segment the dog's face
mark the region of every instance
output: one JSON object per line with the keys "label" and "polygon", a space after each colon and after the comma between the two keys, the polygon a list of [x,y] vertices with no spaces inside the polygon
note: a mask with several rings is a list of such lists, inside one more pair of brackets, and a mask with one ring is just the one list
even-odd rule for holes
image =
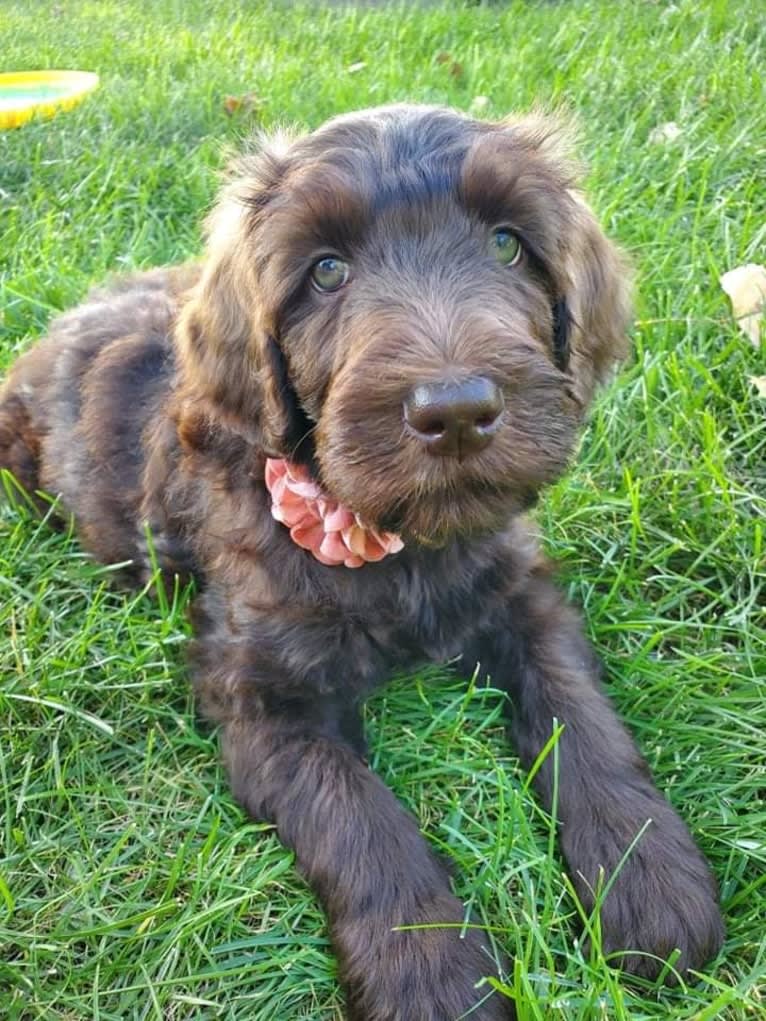
{"label": "dog's face", "polygon": [[310,461],[327,491],[369,524],[438,544],[453,534],[496,529],[564,470],[594,386],[624,353],[627,306],[623,267],[577,192],[558,126],[538,119],[490,125],[448,111],[417,107],[391,107],[338,118],[308,137],[274,142],[242,161],[211,219],[209,259],[196,297],[181,322],[182,340],[190,370],[211,403],[273,455]]}

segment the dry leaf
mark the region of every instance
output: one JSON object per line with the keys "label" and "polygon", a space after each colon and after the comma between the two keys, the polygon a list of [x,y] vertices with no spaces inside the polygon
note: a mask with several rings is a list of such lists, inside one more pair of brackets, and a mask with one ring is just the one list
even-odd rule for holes
{"label": "dry leaf", "polygon": [[257,114],[263,106],[263,102],[255,92],[249,92],[239,96],[228,95],[224,98],[223,105],[224,112],[231,117],[236,113],[251,114]]}
{"label": "dry leaf", "polygon": [[671,143],[677,140],[683,132],[676,122],[672,121],[657,126],[650,132],[648,141],[651,145]]}
{"label": "dry leaf", "polygon": [[461,64],[453,59],[451,55],[445,51],[441,51],[436,56],[436,61],[438,64],[447,65],[448,72],[455,80],[463,76],[463,68]]}
{"label": "dry leaf", "polygon": [[748,376],[749,382],[754,385],[760,398],[766,399],[766,376]]}
{"label": "dry leaf", "polygon": [[756,264],[747,264],[728,271],[721,276],[720,283],[723,289],[730,298],[734,316],[742,330],[755,347],[759,347],[760,341],[761,322],[766,305],[766,267]]}
{"label": "dry leaf", "polygon": [[366,66],[366,61],[358,61],[348,66],[347,71],[350,74],[355,74],[363,70]]}

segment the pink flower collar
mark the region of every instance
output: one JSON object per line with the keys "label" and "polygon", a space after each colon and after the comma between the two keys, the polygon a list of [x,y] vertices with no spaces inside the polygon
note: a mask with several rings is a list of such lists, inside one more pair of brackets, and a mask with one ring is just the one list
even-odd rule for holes
{"label": "pink flower collar", "polygon": [[326,496],[318,485],[312,481],[306,469],[282,459],[267,458],[265,465],[265,483],[272,497],[272,516],[287,527],[294,542],[301,547],[310,551],[317,560],[328,566],[344,565],[350,568],[357,568],[368,562],[378,561],[387,555],[399,552],[404,544],[398,535],[365,527],[354,513]]}

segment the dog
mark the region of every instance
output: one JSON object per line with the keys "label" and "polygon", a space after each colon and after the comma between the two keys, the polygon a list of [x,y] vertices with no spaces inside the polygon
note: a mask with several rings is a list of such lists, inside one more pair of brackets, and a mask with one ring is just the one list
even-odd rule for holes
{"label": "dog", "polygon": [[599,909],[603,944],[626,972],[654,978],[676,948],[678,973],[698,968],[718,953],[724,936],[715,883],[684,823],[654,787],[646,765],[599,687],[598,666],[577,617],[556,588],[526,515],[542,488],[565,472],[594,389],[628,353],[629,287],[625,261],[603,233],[578,188],[578,171],[562,124],[538,115],[485,123],[446,109],[400,104],[337,117],[310,134],[266,137],[234,165],[207,224],[207,249],[199,264],[151,271],[116,282],[52,324],[49,336],[17,360],[0,398],[0,462],[43,507],[42,490],[57,494],[89,551],[103,562],[128,562],[132,580],[142,583],[156,570],[198,579],[190,664],[203,713],[216,723],[233,794],[252,817],[273,822],[326,912],[350,1019],[357,1021],[452,1021],[467,1012],[478,1021],[514,1018],[513,1001],[476,985],[492,969],[480,928],[461,929],[465,910],[451,891],[448,871],[419,834],[418,825],[367,766],[360,706],[388,676],[434,661],[481,673],[509,695],[511,731],[523,766],[535,765],[559,721],[557,778],[549,755],[536,770],[534,784],[546,809],[556,796],[561,846],[580,899],[591,910],[598,886],[613,881]]}

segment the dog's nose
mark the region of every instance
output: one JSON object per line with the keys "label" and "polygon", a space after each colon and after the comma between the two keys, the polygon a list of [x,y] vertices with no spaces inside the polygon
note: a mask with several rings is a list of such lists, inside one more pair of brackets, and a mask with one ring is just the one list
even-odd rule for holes
{"label": "dog's nose", "polygon": [[423,384],[416,387],[404,402],[404,418],[411,432],[431,454],[461,458],[486,448],[498,428],[504,405],[503,392],[491,381],[482,377],[473,377],[457,382]]}

